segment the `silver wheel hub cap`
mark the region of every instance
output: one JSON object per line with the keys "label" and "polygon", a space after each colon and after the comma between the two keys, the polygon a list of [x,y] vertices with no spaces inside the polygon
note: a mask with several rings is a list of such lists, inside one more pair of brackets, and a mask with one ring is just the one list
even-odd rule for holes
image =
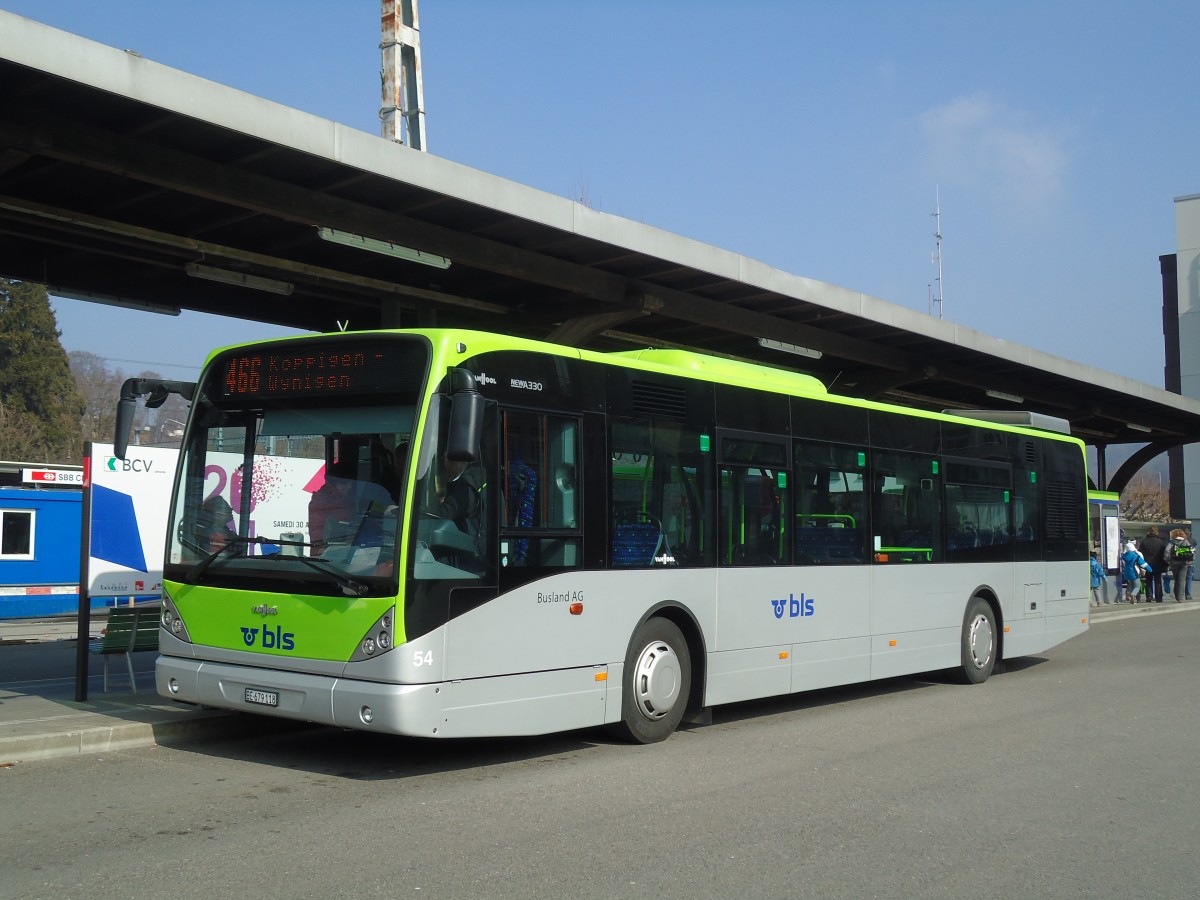
{"label": "silver wheel hub cap", "polygon": [[983,615],[977,615],[973,620],[970,626],[968,644],[971,657],[974,664],[977,668],[982,669],[986,667],[992,656],[994,639],[993,630],[989,619]]}
{"label": "silver wheel hub cap", "polygon": [[664,642],[656,641],[643,649],[639,655],[635,667],[633,685],[638,710],[649,720],[658,720],[670,713],[679,697],[681,688],[681,675],[679,659],[671,647]]}

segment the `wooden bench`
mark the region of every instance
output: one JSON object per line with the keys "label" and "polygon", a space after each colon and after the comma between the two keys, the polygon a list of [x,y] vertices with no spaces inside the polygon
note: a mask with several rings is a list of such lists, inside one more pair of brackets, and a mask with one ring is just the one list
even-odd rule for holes
{"label": "wooden bench", "polygon": [[104,661],[104,692],[108,692],[108,663],[110,655],[123,654],[127,664],[132,692],[137,692],[131,655],[135,651],[158,650],[159,644],[158,634],[161,611],[160,604],[127,607],[113,607],[109,609],[106,628],[99,643],[90,646],[90,652],[100,654]]}

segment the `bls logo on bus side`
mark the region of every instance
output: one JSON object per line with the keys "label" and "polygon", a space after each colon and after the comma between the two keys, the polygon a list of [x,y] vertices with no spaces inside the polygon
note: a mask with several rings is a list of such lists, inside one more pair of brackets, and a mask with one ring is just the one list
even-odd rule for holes
{"label": "bls logo on bus side", "polygon": [[[295,649],[294,638],[294,633],[284,632],[279,625],[273,629],[264,625],[261,629],[262,634],[261,647],[265,649],[278,649],[288,651]],[[256,627],[241,627],[243,641],[247,647],[254,647],[257,641],[260,628]]]}
{"label": "bls logo on bus side", "polygon": [[807,597],[803,592],[797,600],[793,592],[788,598],[772,599],[771,602],[775,618],[782,619],[785,613],[791,618],[812,616],[815,612],[814,603],[814,598]]}

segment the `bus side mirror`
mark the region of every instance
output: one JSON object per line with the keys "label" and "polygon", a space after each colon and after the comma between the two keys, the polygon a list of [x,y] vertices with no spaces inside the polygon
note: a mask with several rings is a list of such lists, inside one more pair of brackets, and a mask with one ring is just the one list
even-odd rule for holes
{"label": "bus side mirror", "polygon": [[114,455],[124,460],[128,445],[128,438],[136,407],[137,396],[146,396],[146,407],[150,409],[160,407],[166,400],[170,394],[178,394],[190,402],[193,398],[196,387],[196,383],[157,379],[130,378],[125,380],[121,388],[117,406],[114,439]]}
{"label": "bus side mirror", "polygon": [[136,408],[136,400],[122,396],[117,403],[114,442],[114,452],[117,457],[123,460],[127,450],[129,435]]}
{"label": "bus side mirror", "polygon": [[485,400],[476,388],[475,377],[464,369],[452,369],[450,373],[452,389],[446,451],[448,460],[470,463],[478,463],[477,452],[481,439],[483,427]]}

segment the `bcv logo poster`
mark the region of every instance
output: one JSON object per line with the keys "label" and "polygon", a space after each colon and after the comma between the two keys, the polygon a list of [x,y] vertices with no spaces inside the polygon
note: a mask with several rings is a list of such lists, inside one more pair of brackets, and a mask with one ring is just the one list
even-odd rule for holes
{"label": "bcv logo poster", "polygon": [[84,577],[90,596],[160,596],[166,523],[178,450],[131,445],[124,460],[116,458],[112,444],[91,443],[87,464],[91,480],[85,491],[90,492],[91,519],[83,534],[90,536],[87,571]]}

